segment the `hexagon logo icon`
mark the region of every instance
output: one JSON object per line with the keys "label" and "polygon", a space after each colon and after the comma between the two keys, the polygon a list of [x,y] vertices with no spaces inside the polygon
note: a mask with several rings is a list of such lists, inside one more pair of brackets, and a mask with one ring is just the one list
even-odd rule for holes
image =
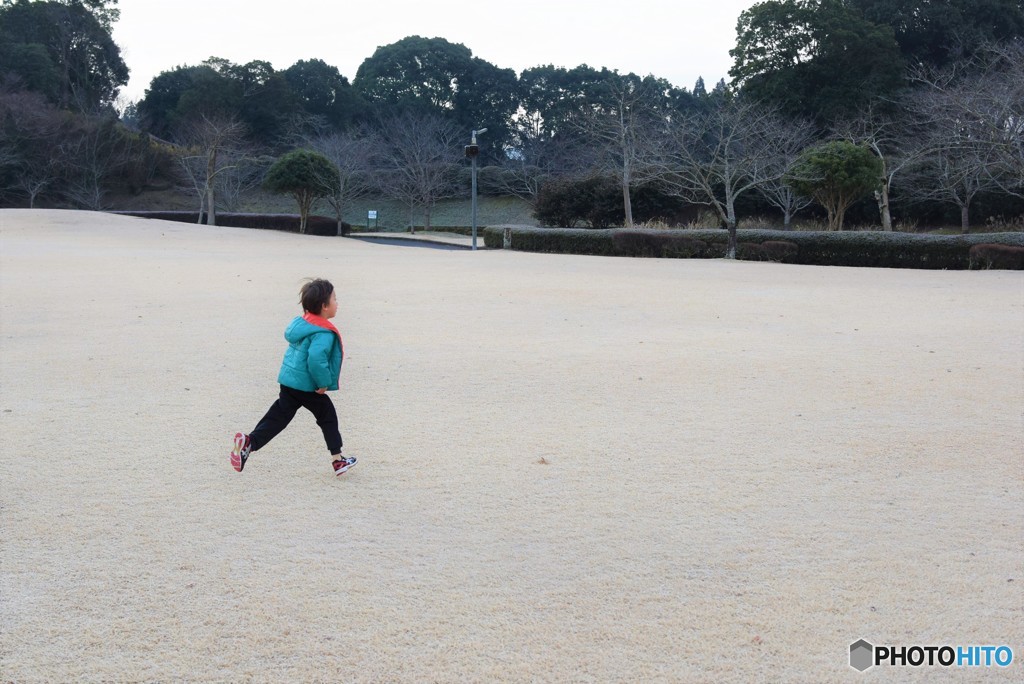
{"label": "hexagon logo icon", "polygon": [[873,645],[862,638],[850,645],[850,666],[859,671],[862,672],[873,666]]}

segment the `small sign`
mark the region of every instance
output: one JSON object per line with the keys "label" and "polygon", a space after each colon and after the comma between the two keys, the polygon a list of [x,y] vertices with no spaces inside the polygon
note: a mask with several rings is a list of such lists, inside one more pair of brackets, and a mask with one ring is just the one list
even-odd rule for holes
{"label": "small sign", "polygon": [[377,219],[377,213],[379,213],[375,210],[369,210],[368,213],[368,219],[372,219],[373,220]]}

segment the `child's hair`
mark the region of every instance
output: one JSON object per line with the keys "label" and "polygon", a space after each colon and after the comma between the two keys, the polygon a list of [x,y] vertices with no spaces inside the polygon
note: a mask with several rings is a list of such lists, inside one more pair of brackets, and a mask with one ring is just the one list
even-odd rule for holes
{"label": "child's hair", "polygon": [[300,291],[300,300],[304,311],[319,315],[324,307],[329,303],[331,295],[334,291],[334,286],[328,281],[324,279],[311,279],[303,285]]}

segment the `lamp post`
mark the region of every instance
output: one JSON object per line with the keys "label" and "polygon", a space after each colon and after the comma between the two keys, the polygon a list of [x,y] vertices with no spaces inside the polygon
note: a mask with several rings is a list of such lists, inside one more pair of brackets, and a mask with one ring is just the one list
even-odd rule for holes
{"label": "lamp post", "polygon": [[477,174],[476,159],[479,153],[479,148],[477,144],[476,136],[486,132],[487,128],[472,131],[470,145],[466,146],[465,151],[465,155],[471,159],[471,185],[472,239],[472,250],[477,250]]}

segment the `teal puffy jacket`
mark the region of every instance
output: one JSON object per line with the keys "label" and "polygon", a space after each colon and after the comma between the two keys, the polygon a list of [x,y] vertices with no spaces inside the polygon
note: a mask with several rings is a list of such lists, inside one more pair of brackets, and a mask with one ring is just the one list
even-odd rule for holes
{"label": "teal puffy jacket", "polygon": [[340,371],[343,358],[343,351],[340,339],[333,331],[311,324],[300,316],[292,320],[286,329],[284,335],[289,344],[284,356],[278,379],[280,384],[302,391],[312,392],[325,387],[329,390],[337,390]]}

